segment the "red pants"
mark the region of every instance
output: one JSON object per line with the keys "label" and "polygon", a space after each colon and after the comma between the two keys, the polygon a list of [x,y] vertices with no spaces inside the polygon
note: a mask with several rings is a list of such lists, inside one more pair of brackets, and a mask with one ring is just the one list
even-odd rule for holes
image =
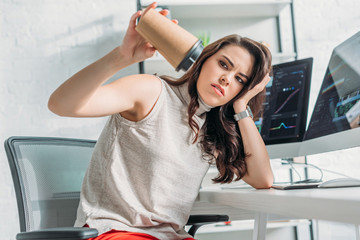
{"label": "red pants", "polygon": [[[124,231],[112,230],[102,234],[97,237],[89,239],[90,240],[160,240],[150,235],[142,233],[130,232]],[[183,240],[196,240],[192,238],[191,238],[187,238]],[[85,227],[88,227],[86,224]]]}

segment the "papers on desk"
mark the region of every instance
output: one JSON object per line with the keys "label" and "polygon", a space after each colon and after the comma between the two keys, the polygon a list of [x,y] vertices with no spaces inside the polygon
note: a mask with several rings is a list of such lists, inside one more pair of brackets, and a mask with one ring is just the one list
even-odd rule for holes
{"label": "papers on desk", "polygon": [[[272,185],[272,188],[282,190],[302,189],[314,188],[318,188],[320,184],[321,183],[297,183],[289,184],[291,183],[287,183],[285,184],[276,184]],[[221,189],[252,189],[254,188],[247,184],[230,184],[228,185],[223,185],[222,184]]]}
{"label": "papers on desk", "polygon": [[314,188],[318,188],[318,187],[320,183],[296,183],[292,184],[276,184],[272,185],[272,188],[282,190],[302,189]]}

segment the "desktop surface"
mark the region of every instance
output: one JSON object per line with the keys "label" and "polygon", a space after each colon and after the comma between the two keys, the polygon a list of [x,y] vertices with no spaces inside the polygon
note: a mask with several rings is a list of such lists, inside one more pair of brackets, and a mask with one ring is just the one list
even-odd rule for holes
{"label": "desktop surface", "polygon": [[259,212],[281,216],[294,218],[317,219],[350,223],[360,224],[360,191],[360,187],[342,188],[320,188],[306,189],[287,191],[282,191],[274,189],[263,189],[259,190],[253,189],[222,189],[218,186],[212,186],[201,189],[199,197],[199,201],[206,201],[215,204],[223,205],[248,211]]}

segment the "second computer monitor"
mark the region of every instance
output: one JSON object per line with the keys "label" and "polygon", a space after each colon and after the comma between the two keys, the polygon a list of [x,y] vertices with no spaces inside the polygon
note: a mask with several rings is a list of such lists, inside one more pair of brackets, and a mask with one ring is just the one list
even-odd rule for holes
{"label": "second computer monitor", "polygon": [[360,31],[355,34],[334,48],[322,83],[303,143],[299,155],[308,155],[351,148],[360,146]]}
{"label": "second computer monitor", "polygon": [[266,88],[266,99],[264,105],[263,117],[259,121],[257,124],[262,137],[266,145],[284,143],[301,142],[305,133],[307,116],[308,105],[312,70],[313,58],[305,59],[279,64],[273,66],[273,76]]}

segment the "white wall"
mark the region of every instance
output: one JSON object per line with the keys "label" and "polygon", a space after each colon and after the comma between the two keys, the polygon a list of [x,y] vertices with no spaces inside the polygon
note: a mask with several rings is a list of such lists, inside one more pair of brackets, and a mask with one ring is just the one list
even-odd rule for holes
{"label": "white wall", "polygon": [[[315,1],[309,0],[294,0],[296,24],[299,58],[314,57],[313,75],[311,89],[310,105],[314,106],[316,99],[333,48],[360,30],[360,1],[356,0],[319,0]],[[309,111],[312,112],[312,107]]]}
{"label": "white wall", "polygon": [[[17,215],[17,210],[11,176],[2,144],[7,137],[17,135],[52,136],[60,136],[96,139],[106,119],[78,119],[62,118],[54,115],[47,108],[47,100],[54,89],[74,73],[105,54],[121,43],[125,31],[132,13],[136,12],[136,0],[0,0],[0,27],[1,31],[0,44],[0,103],[0,211],[1,215],[0,224],[1,239],[15,239],[15,233],[19,231]],[[124,70],[116,76],[133,73],[137,73],[138,69],[135,65]]]}
{"label": "white wall", "polygon": [[[53,115],[47,109],[47,100],[52,91],[63,81],[80,69],[103,55],[120,43],[129,18],[136,8],[135,0],[5,0],[0,2],[0,27],[1,31],[0,44],[0,142],[14,135],[59,136],[96,139],[104,123],[104,119],[68,119]],[[299,58],[314,57],[314,68],[311,100],[310,105],[314,103],[333,47],[360,30],[360,0],[294,0]],[[3,147],[0,147],[0,223],[1,239],[15,239],[15,234],[18,230],[17,210],[11,177]],[[360,165],[359,157],[360,149],[352,150],[310,157],[310,161],[324,167],[356,176]],[[339,237],[330,223],[321,223],[324,239],[345,239],[353,233],[349,230]],[[133,66],[121,72],[118,76],[137,72],[137,66]]]}

